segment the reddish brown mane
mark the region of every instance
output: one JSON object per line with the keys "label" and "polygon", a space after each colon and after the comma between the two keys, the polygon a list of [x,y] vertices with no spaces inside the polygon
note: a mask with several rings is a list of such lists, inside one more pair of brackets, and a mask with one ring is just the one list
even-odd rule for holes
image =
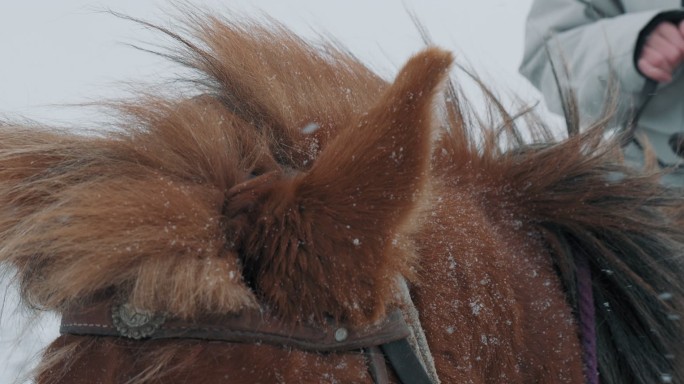
{"label": "reddish brown mane", "polygon": [[[209,16],[193,15],[189,37],[153,26],[180,42],[180,49],[169,57],[198,71],[201,96],[183,100],[145,99],[115,105],[123,116],[116,129],[93,138],[43,129],[8,126],[0,128],[0,263],[17,268],[23,297],[30,305],[58,312],[102,300],[128,302],[134,306],[191,320],[210,313],[234,313],[261,305],[270,308],[286,323],[317,323],[330,318],[358,327],[373,323],[398,306],[397,278],[407,278],[442,382],[580,382],[584,379],[575,319],[574,256],[588,252],[597,278],[595,291],[601,304],[608,301],[617,315],[601,312],[602,381],[650,383],[657,372],[684,380],[681,325],[666,319],[682,311],[681,248],[684,238],[660,208],[682,205],[681,198],[660,187],[655,176],[644,176],[614,163],[615,144],[602,142],[601,127],[560,144],[527,147],[515,142],[516,120],[500,110],[495,119],[504,123],[503,131],[475,124],[462,97],[444,84],[452,58],[447,52],[431,47],[411,58],[391,83],[381,79],[348,54],[330,45],[312,46],[281,26],[230,22]],[[130,340],[64,335],[54,342],[38,372],[38,383],[123,382],[169,382],[171,378],[197,382],[321,382],[370,382],[363,354],[316,354],[264,345]],[[648,359],[637,348],[641,331],[650,327],[660,333],[647,340]],[[542,137],[547,129],[531,115],[526,117]],[[642,359],[643,371],[616,368]],[[671,300],[657,299],[664,290],[672,294]],[[608,268],[616,273],[614,279],[600,274]]]}

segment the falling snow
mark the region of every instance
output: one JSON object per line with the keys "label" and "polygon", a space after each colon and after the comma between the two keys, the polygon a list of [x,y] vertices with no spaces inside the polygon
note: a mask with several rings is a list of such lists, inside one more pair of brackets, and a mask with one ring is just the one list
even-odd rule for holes
{"label": "falling snow", "polygon": [[315,133],[319,128],[320,130],[320,125],[316,123],[313,122],[308,124],[302,129],[302,133],[307,134],[311,134]]}
{"label": "falling snow", "polygon": [[471,309],[473,315],[478,316],[483,308],[483,305],[476,299],[475,299],[469,303],[469,305]]}
{"label": "falling snow", "polygon": [[669,292],[664,292],[660,294],[659,293],[658,298],[661,300],[665,301],[670,300],[673,298],[673,294]]}

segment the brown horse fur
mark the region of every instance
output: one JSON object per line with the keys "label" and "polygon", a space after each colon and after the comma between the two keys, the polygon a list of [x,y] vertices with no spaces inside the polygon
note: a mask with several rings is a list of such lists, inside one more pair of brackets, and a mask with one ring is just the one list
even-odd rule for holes
{"label": "brown horse fur", "polygon": [[[211,16],[192,14],[188,37],[158,28],[181,43],[181,49],[167,56],[197,70],[202,96],[171,101],[152,97],[116,106],[123,116],[116,128],[94,136],[8,125],[0,128],[0,263],[15,269],[25,302],[34,307],[59,312],[101,300],[126,301],[135,306],[191,320],[212,313],[235,313],[261,305],[272,309],[285,323],[316,323],[328,317],[359,327],[374,322],[399,304],[395,287],[398,275],[408,279],[442,383],[582,383],[584,379],[576,318],[577,299],[573,258],[586,253],[595,276],[602,383],[653,383],[670,374],[674,382],[684,382],[682,322],[673,321],[683,308],[682,228],[673,226],[665,212],[682,204],[681,198],[657,184],[657,175],[641,175],[614,162],[615,144],[602,142],[600,123],[586,134],[561,142],[528,147],[516,141],[515,118],[505,113],[494,97],[489,101],[502,129],[491,128],[469,113],[465,101],[452,86],[443,87],[452,58],[444,51],[432,47],[411,58],[391,84],[381,79],[348,54],[332,45],[312,46],[275,23],[231,22]],[[36,374],[38,383],[266,383],[371,382],[363,353],[312,353],[275,346],[193,341],[137,341],[115,338],[62,335],[50,345]],[[524,116],[542,137],[546,129],[531,113]]]}

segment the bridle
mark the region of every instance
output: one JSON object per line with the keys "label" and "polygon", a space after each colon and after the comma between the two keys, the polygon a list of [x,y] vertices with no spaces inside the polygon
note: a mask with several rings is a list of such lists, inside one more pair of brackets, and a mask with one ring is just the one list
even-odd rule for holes
{"label": "bridle", "polygon": [[[352,328],[330,321],[323,326],[299,325],[285,325],[265,309],[248,310],[237,314],[204,316],[191,322],[135,309],[128,305],[113,305],[109,302],[101,302],[84,308],[73,308],[63,313],[60,334],[102,337],[114,337],[141,341],[179,339],[255,344],[260,343],[312,352],[331,352],[340,353],[360,351],[365,355],[369,372],[375,384],[389,384],[387,365],[388,361],[402,384],[439,384],[433,364],[426,360],[425,353],[415,340],[421,338],[422,329],[418,323],[418,332],[405,321],[417,322],[417,312],[409,298],[404,298],[406,308],[392,310],[385,319],[373,325],[361,328]],[[598,376],[594,304],[590,269],[588,260],[580,258],[577,262],[577,273],[579,300],[578,306],[581,338],[588,384],[598,384]],[[400,296],[406,296],[408,292],[405,284]]]}
{"label": "bridle", "polygon": [[589,261],[586,255],[579,255],[576,260],[576,275],[578,295],[578,316],[580,332],[580,337],[583,355],[583,359],[587,384],[599,384],[598,355],[595,306],[592,283],[592,275]]}
{"label": "bridle", "polygon": [[351,328],[331,321],[322,326],[294,325],[285,325],[266,310],[248,310],[238,314],[205,316],[192,322],[134,309],[131,305],[113,305],[106,301],[83,308],[75,308],[64,313],[59,333],[76,335],[125,338],[143,342],[147,340],[182,339],[236,343],[261,343],[313,352],[343,352],[361,351],[365,354],[370,374],[376,384],[389,384],[389,376],[386,362],[390,363],[396,375],[403,384],[437,384],[431,378],[411,342],[412,330],[405,320],[402,311],[397,309],[389,313],[385,319],[373,325],[361,328]]}
{"label": "bridle", "polygon": [[[433,363],[425,355],[431,353],[420,348],[422,330],[419,323],[416,310],[408,295],[408,289],[403,281],[401,293],[406,308],[392,310],[385,319],[373,325],[361,328],[352,328],[330,321],[323,326],[297,325],[285,325],[265,309],[248,310],[238,314],[206,316],[191,322],[135,309],[128,305],[115,305],[104,301],[84,308],[73,308],[63,314],[59,333],[85,336],[114,337],[141,341],[179,339],[255,344],[260,343],[312,352],[331,352],[340,353],[362,351],[366,358],[369,372],[375,384],[389,384],[388,361],[402,384],[440,384]],[[585,257],[576,261],[579,299],[578,310],[581,339],[588,384],[598,384],[598,374],[594,303],[589,262]],[[414,323],[411,327],[404,318]]]}

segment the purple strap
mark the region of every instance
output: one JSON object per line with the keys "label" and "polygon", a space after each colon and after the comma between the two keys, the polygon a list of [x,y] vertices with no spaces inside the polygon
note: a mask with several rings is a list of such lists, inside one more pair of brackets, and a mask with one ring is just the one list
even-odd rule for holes
{"label": "purple strap", "polygon": [[579,297],[579,319],[580,323],[581,339],[587,384],[599,384],[598,364],[597,355],[597,340],[595,324],[596,318],[592,285],[592,277],[589,262],[586,256],[582,255],[576,259],[576,273]]}

